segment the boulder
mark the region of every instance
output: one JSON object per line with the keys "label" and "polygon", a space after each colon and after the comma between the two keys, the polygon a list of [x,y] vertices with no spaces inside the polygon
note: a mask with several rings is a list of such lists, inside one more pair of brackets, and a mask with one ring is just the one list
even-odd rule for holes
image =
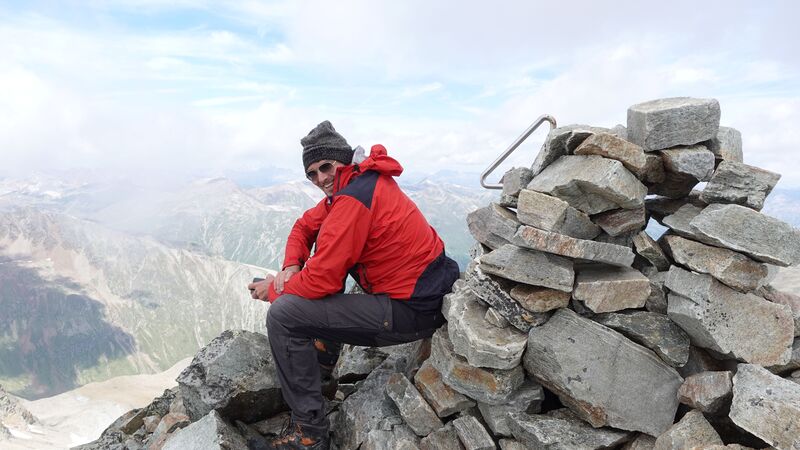
{"label": "boulder", "polygon": [[579,147],[575,149],[574,155],[598,155],[607,158],[619,161],[632,173],[640,179],[644,179],[648,172],[648,162],[646,154],[641,147],[609,133],[599,133],[591,136],[584,140]]}
{"label": "boulder", "polygon": [[559,198],[527,189],[523,189],[520,193],[517,205],[517,217],[520,222],[543,230],[550,231],[582,239],[591,239],[599,234],[600,228],[592,222],[588,215],[574,208]]}
{"label": "boulder", "polygon": [[689,336],[665,315],[646,311],[631,311],[622,313],[609,313],[596,315],[593,320],[620,332],[632,340],[652,350],[668,364],[673,367],[683,366],[688,361],[690,343]]}
{"label": "boulder", "polygon": [[393,400],[405,422],[417,436],[423,437],[442,427],[444,425],[431,407],[410,381],[402,373],[395,373],[390,376],[386,385],[386,393]]}
{"label": "boulder", "polygon": [[671,426],[678,405],[677,391],[683,380],[674,369],[670,367],[650,351],[634,343],[615,331],[591,320],[580,316],[568,309],[560,309],[543,326],[532,328],[529,333],[527,349],[523,358],[524,369],[545,387],[558,395],[562,402],[594,427],[606,426],[658,435]]}
{"label": "boulder", "polygon": [[710,180],[714,172],[715,160],[714,154],[703,145],[692,145],[672,148],[660,151],[665,172],[670,173],[690,176],[697,181],[706,181]]}
{"label": "boulder", "polygon": [[648,278],[635,269],[629,268],[593,267],[578,271],[573,298],[584,301],[585,305],[595,313],[611,312],[631,308],[642,308],[650,294],[650,282]]}
{"label": "boulder", "polygon": [[484,272],[507,279],[530,285],[541,286],[568,292],[572,290],[575,275],[572,261],[566,258],[552,254],[525,248],[521,248],[510,244],[506,244],[501,247],[480,257],[480,269]]}
{"label": "boulder", "polygon": [[224,420],[216,410],[211,410],[207,415],[183,429],[173,434],[166,442],[162,448],[164,450],[226,450],[236,448],[247,448],[247,443],[235,428]]}
{"label": "boulder", "polygon": [[544,398],[544,394],[542,386],[537,383],[527,379],[510,397],[508,402],[500,405],[491,405],[484,403],[478,403],[478,407],[483,418],[489,427],[495,435],[512,436],[511,430],[508,424],[508,417],[510,413],[521,411],[534,414],[539,412]]}
{"label": "boulder", "polygon": [[472,212],[467,215],[467,220],[468,228],[473,237],[479,242],[492,249],[498,248],[507,243],[514,235],[520,224],[514,213],[503,207],[493,203],[488,206],[481,208]]}
{"label": "boulder", "polygon": [[439,417],[443,418],[475,406],[475,402],[451,388],[443,382],[440,372],[433,366],[430,360],[427,360],[417,372],[414,377],[414,381],[415,385],[419,391]]}
{"label": "boulder", "polygon": [[513,239],[514,244],[523,247],[572,258],[603,263],[623,267],[630,266],[634,259],[634,255],[630,248],[618,245],[600,242],[578,239],[555,233],[541,230],[528,226],[521,226]]}
{"label": "boulder", "polygon": [[517,285],[512,288],[509,295],[518,302],[526,310],[537,313],[542,313],[551,311],[560,308],[567,307],[571,297],[571,293],[542,287],[525,285]]}
{"label": "boulder", "polygon": [[737,130],[733,128],[720,126],[716,136],[707,142],[708,149],[712,151],[718,160],[724,160],[741,163],[743,161],[742,140],[741,133]]}
{"label": "boulder", "polygon": [[197,353],[190,364],[177,378],[181,395],[189,417],[195,421],[205,416],[212,410],[216,410],[229,420],[240,420],[250,423],[263,419],[286,409],[281,394],[275,366],[267,336],[257,333],[241,330],[229,330],[224,332]]}
{"label": "boulder", "polygon": [[480,422],[474,416],[463,416],[456,419],[452,422],[458,436],[466,450],[495,450],[496,448],[494,441]]}
{"label": "boulder", "polygon": [[738,204],[758,211],[762,209],[765,200],[779,180],[781,175],[777,173],[751,166],[738,162],[722,160],[700,196],[701,200],[709,204],[715,203],[722,204]]}
{"label": "boulder", "polygon": [[577,155],[568,155],[560,158],[540,173],[528,184],[527,189],[551,195],[560,198],[579,210],[591,215],[617,208],[636,208],[643,205],[644,198],[647,193],[645,186],[618,161],[594,155],[585,156]]}
{"label": "boulder", "polygon": [[502,191],[502,195],[512,197],[517,197],[522,189],[526,187],[533,177],[533,174],[531,170],[527,168],[512,168],[504,174],[501,182],[503,187]]}
{"label": "boulder", "polygon": [[709,140],[716,137],[719,129],[720,109],[718,101],[714,99],[703,99],[683,97],[677,97],[654,100],[634,105],[628,109],[627,118],[627,139],[631,142],[641,146],[646,151],[660,150],[680,145],[690,145]]}
{"label": "boulder", "polygon": [[447,327],[449,336],[455,352],[466,359],[471,366],[501,369],[511,369],[519,365],[525,346],[527,336],[515,328],[500,328],[492,326],[485,320],[487,308],[479,304],[475,295],[469,291],[463,295],[452,298],[447,319]]}
{"label": "boulder", "polygon": [[679,401],[684,404],[692,408],[708,414],[715,414],[721,411],[730,402],[732,394],[732,373],[729,371],[706,371],[686,377],[683,384],[678,391]]}
{"label": "boulder", "polygon": [[646,231],[641,231],[634,236],[633,243],[635,251],[638,255],[644,258],[660,271],[664,271],[668,270],[671,264],[662,249],[649,235]]}
{"label": "boulder", "polygon": [[708,274],[730,287],[743,292],[750,292],[763,285],[769,274],[768,268],[765,264],[759,263],[739,253],[726,249],[710,246],[675,235],[664,235],[660,241],[664,249],[672,258],[675,262],[696,272]]}
{"label": "boulder", "polygon": [[556,128],[550,131],[540,151],[535,159],[531,169],[534,176],[538,175],[544,169],[562,156],[572,154],[577,147],[586,139],[590,136],[596,133],[609,132],[606,128],[593,127],[586,125],[579,125],[575,124]]}
{"label": "boulder", "polygon": [[630,438],[630,433],[609,428],[596,428],[583,421],[567,409],[554,410],[547,414],[529,414],[521,411],[509,413],[508,423],[516,439],[523,444],[524,448],[533,449],[593,450],[611,448],[615,448]]}
{"label": "boulder", "polygon": [[634,209],[619,209],[604,212],[592,217],[593,222],[601,228],[606,233],[612,236],[616,236],[633,231],[640,231],[646,226],[645,208],[642,206]]}
{"label": "boulder", "polygon": [[740,364],[733,380],[733,400],[729,416],[735,424],[775,447],[779,449],[800,449],[800,385],[783,379],[756,365],[748,364]]}
{"label": "boulder", "polygon": [[505,284],[502,279],[494,278],[490,275],[483,273],[478,267],[474,271],[468,272],[467,286],[478,298],[492,307],[501,315],[513,326],[521,331],[526,332],[533,326],[537,326],[545,322],[549,318],[549,314],[545,313],[537,313],[531,312],[525,309],[508,294],[510,287]]}
{"label": "boulder", "polygon": [[731,204],[727,205],[712,204],[707,207],[689,222],[689,226],[702,236],[703,242],[741,252],[759,261],[778,265],[783,267],[797,263],[800,259],[800,231],[781,221],[746,207]]}
{"label": "boulder", "polygon": [[733,290],[707,275],[693,273],[674,266],[669,271],[665,285],[670,291],[668,302],[668,316],[689,334],[693,344],[742,361],[764,365],[784,364],[790,359],[793,336],[793,321],[788,307],[775,304],[753,294],[746,294]]}
{"label": "boulder", "polygon": [[453,425],[449,422],[447,425],[435,431],[420,441],[419,450],[464,450],[464,446],[462,445]]}
{"label": "boulder", "polygon": [[692,410],[685,415],[681,420],[656,439],[654,450],[678,450],[691,449],[699,446],[714,445],[724,445],[722,440],[717,432],[705,418],[701,412],[696,410]]}
{"label": "boulder", "polygon": [[481,368],[472,366],[463,358],[455,353],[446,329],[441,327],[433,336],[432,343],[431,363],[440,373],[444,382],[453,389],[465,395],[481,402],[492,404],[501,404],[507,402],[511,395],[524,382],[524,371],[520,365],[508,370]]}

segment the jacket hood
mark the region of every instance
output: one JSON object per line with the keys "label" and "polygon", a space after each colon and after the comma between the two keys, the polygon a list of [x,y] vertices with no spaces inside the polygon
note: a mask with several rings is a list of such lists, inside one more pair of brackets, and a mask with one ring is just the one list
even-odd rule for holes
{"label": "jacket hood", "polygon": [[396,177],[402,174],[403,169],[399,162],[387,154],[387,149],[382,145],[378,144],[371,147],[370,154],[366,159],[361,162],[341,167],[337,169],[336,178],[334,182],[334,194],[348,185],[352,178],[366,171],[373,170],[385,175]]}

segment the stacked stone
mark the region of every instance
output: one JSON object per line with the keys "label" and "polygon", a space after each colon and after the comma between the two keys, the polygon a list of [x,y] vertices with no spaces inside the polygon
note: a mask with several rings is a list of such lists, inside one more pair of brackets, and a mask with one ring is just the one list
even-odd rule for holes
{"label": "stacked stone", "polygon": [[[512,169],[504,175],[501,199],[468,215],[467,224],[477,242],[473,260],[441,306],[448,323],[428,339],[394,347],[372,348],[345,346],[326,386],[332,449],[577,449],[800,448],[800,323],[800,297],[777,291],[768,284],[777,267],[796,264],[800,258],[800,232],[758,211],[780,176],[742,163],[741,138],[736,130],[719,126],[719,104],[711,99],[674,98],[633,105],[628,112],[628,126],[609,129],[579,125],[552,129],[531,169]],[[178,379],[179,387],[147,407],[127,413],[86,449],[234,449],[277,434],[287,417],[265,335],[229,330],[202,350]],[[670,229],[655,242],[644,230],[651,217]],[[692,190],[705,180],[703,191]]]}
{"label": "stacked stone", "polygon": [[[768,286],[777,266],[794,265],[800,260],[800,233],[788,225],[759,212],[780,175],[743,164],[740,132],[720,125],[720,105],[713,99],[671,98],[634,105],[628,111],[628,125],[607,129],[576,124],[551,130],[531,169],[515,167],[504,175],[501,199],[468,215],[468,227],[477,242],[475,259],[443,307],[449,328],[434,337],[434,345],[452,351],[447,359],[434,351],[431,359],[446,385],[478,403],[506,404],[515,385],[541,384],[546,396],[553,395],[582,426],[581,442],[591,442],[592,436],[615,432],[633,448],[671,448],[729,443],[784,448],[800,445],[800,391],[795,383],[800,367],[800,298]],[[572,448],[573,424],[553,425],[553,411],[546,407],[543,414],[530,410],[503,414],[511,436],[489,426],[491,435],[531,447]],[[651,216],[670,229],[656,242],[644,230]],[[747,407],[747,395],[760,395],[761,403]],[[485,412],[484,421],[490,425],[498,420]],[[781,414],[778,426],[767,414]],[[692,191],[702,181],[707,183],[701,191]]]}

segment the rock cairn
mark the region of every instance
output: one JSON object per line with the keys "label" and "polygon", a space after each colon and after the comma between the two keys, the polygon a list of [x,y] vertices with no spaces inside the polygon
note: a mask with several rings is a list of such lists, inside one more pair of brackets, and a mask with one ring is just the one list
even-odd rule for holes
{"label": "rock cairn", "polygon": [[[671,98],[630,106],[627,127],[604,128],[572,125],[551,130],[531,169],[518,167],[504,174],[500,200],[470,213],[466,222],[476,242],[473,260],[442,305],[448,323],[429,339],[384,349],[345,346],[326,388],[333,449],[557,449],[800,448],[800,319],[800,297],[775,290],[768,284],[776,269],[800,262],[800,232],[759,212],[780,175],[743,164],[740,132],[719,126],[720,106],[714,99]],[[288,416],[282,403],[266,337],[253,333],[229,330],[202,350],[178,379],[179,385],[147,407],[122,416],[98,441],[82,448],[169,449],[242,449],[249,438],[276,435]],[[656,242],[645,230],[651,217],[668,229]]]}

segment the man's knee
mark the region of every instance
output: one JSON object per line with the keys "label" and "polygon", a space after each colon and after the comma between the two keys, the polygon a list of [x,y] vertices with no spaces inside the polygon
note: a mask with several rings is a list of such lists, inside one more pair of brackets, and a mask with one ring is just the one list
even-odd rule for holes
{"label": "man's knee", "polygon": [[308,313],[303,311],[305,303],[309,301],[299,296],[288,294],[284,294],[275,300],[268,309],[266,323],[268,332],[278,326],[282,326],[287,328],[291,328],[302,325],[303,318],[307,318]]}

